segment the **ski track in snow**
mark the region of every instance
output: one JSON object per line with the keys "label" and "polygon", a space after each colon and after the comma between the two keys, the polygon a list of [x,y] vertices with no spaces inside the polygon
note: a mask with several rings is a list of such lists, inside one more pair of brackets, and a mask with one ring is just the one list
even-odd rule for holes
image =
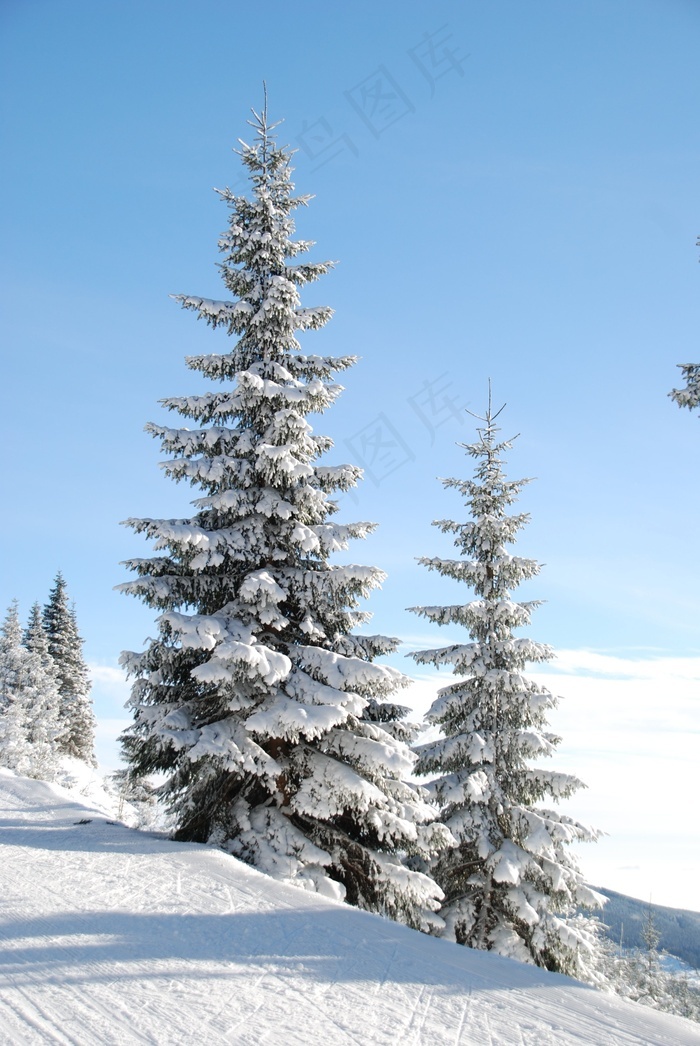
{"label": "ski track in snow", "polygon": [[111,824],[105,814],[87,807],[65,790],[0,772],[0,1043],[17,1046],[51,1043],[73,1046],[188,1043],[303,1046],[334,1044],[526,1046],[682,1046],[700,1043],[700,1028],[691,1022],[643,1008],[535,968],[430,938],[388,921],[278,883],[218,851]]}

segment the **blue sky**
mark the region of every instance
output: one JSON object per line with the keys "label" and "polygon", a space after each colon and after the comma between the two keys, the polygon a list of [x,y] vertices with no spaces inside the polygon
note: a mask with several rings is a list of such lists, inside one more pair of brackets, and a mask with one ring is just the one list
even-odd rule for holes
{"label": "blue sky", "polygon": [[[170,292],[221,296],[215,243],[227,217],[211,186],[242,186],[234,145],[267,80],[271,116],[286,120],[279,135],[297,149],[297,187],[316,196],[298,225],[338,267],[305,297],[337,310],[330,327],[305,339],[309,351],[361,355],[341,401],[314,426],[336,440],[334,459],[363,464],[368,478],[343,508],[344,517],[377,520],[380,529],[349,558],[382,566],[389,578],[371,602],[375,627],[420,646],[429,636],[405,606],[470,598],[414,563],[450,547],[429,521],[464,512],[456,494],[443,491],[436,476],[468,474],[471,465],[455,442],[471,440],[474,425],[462,408],[482,411],[491,377],[506,435],[521,433],[508,462],[511,476],[536,476],[520,503],[533,517],[517,548],[547,564],[525,594],[545,600],[531,634],[561,650],[599,652],[648,682],[648,664],[670,667],[654,676],[672,745],[675,694],[700,691],[698,418],[675,407],[666,394],[679,381],[676,363],[697,360],[700,149],[698,140],[700,7],[695,0],[532,0],[332,5],[270,1],[263,10],[234,2],[6,0],[0,14],[4,160],[2,167],[4,343],[2,414],[5,430],[2,603],[43,601],[58,567],[69,581],[91,664],[102,666],[95,690],[107,762],[124,692],[113,670],[120,649],[138,647],[153,628],[151,612],[111,589],[126,577],[118,561],[145,549],[118,521],[132,515],[183,516],[193,493],[160,477],[158,448],[142,428],[160,417],[159,397],[195,391],[197,379],[182,364],[185,354],[221,350],[225,338],[177,309]],[[620,677],[608,661],[586,671],[578,660],[571,671],[598,703]],[[566,744],[597,775],[590,747],[582,751],[568,717]],[[628,722],[638,724],[640,710],[631,690]],[[682,730],[697,733],[697,701]],[[683,903],[700,908],[699,889],[683,894]]]}

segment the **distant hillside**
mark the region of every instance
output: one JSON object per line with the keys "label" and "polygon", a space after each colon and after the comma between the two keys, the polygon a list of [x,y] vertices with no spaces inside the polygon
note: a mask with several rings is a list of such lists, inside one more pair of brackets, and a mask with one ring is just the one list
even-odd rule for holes
{"label": "distant hillside", "polygon": [[[700,913],[651,904],[655,924],[660,936],[659,948],[681,959],[696,969],[700,969]],[[607,934],[616,943],[620,943],[621,933],[623,946],[629,948],[645,946],[641,936],[650,904],[605,888],[595,887],[609,899],[601,916],[608,929]]]}

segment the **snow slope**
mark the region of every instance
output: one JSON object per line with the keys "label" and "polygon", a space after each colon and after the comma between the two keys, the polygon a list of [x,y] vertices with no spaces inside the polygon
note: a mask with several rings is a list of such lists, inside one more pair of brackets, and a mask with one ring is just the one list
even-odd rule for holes
{"label": "snow slope", "polygon": [[539,969],[430,938],[380,918],[280,884],[213,849],[194,844],[178,844],[110,822],[106,814],[82,804],[74,792],[0,772],[0,1042],[20,1046],[37,1043],[114,1044],[150,1043],[333,1044],[472,1044],[538,1046],[657,1044],[700,1044],[700,1028],[690,1022],[639,1007]]}

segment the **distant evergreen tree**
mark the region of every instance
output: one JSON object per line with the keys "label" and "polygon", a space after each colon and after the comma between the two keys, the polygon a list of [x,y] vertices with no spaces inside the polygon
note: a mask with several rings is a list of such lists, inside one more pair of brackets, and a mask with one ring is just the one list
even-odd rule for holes
{"label": "distant evergreen tree", "polygon": [[39,657],[42,666],[48,675],[54,677],[57,681],[57,676],[55,664],[49,649],[49,640],[43,624],[42,610],[39,603],[35,602],[32,607],[23,638],[23,644],[26,648]]}
{"label": "distant evergreen tree", "polygon": [[688,976],[692,971],[685,964],[680,970],[675,956],[659,952],[660,934],[651,902],[645,914],[641,937],[644,946],[629,949],[617,948],[608,941],[604,941],[600,959],[600,969],[605,989],[625,998],[661,1011],[668,1012],[700,1022],[700,982]]}
{"label": "distant evergreen tree", "polygon": [[[50,667],[43,662],[41,653],[24,645],[16,602],[10,607],[0,634],[0,762],[17,773],[41,779],[52,780],[58,768],[56,738],[58,729],[57,716],[58,695],[55,677]],[[36,634],[32,631],[32,643]]]}
{"label": "distant evergreen tree", "polygon": [[79,633],[74,609],[69,605],[65,580],[59,570],[56,577],[43,613],[43,623],[48,642],[49,651],[54,663],[60,698],[59,719],[60,723],[59,750],[63,753],[95,765],[94,745],[95,721],[90,696],[91,682],[82,654],[83,641]]}
{"label": "distant evergreen tree", "polygon": [[450,838],[421,792],[401,780],[414,766],[401,719],[407,711],[386,699],[407,680],[396,669],[372,663],[376,657],[394,650],[398,641],[351,631],[371,616],[357,606],[385,576],[374,567],[331,564],[331,554],[373,530],[373,524],[331,522],[337,506],[331,494],[354,487],[361,471],[352,465],[322,466],[316,460],[333,445],[329,438],[313,434],[306,415],[323,412],[341,392],[332,375],[353,365],[355,357],[302,356],[294,332],[323,327],[332,313],[328,307],[301,308],[297,289],[326,273],[331,264],[296,261],[312,244],[293,238],[293,211],[310,198],[293,195],[289,152],[277,146],[265,112],[254,115],[255,140],[240,151],[252,184],[251,198],[220,192],[231,211],[229,228],[220,241],[223,280],[236,300],[218,301],[178,294],[182,306],[239,339],[227,354],[188,357],[188,366],[223,385],[222,390],[164,400],[166,407],[200,424],[199,429],[147,426],[173,458],[164,465],[167,475],[202,488],[192,519],[130,519],[129,526],[155,540],[160,556],[128,562],[139,578],[119,587],[161,610],[158,635],[143,653],[126,653],[122,661],[136,678],[132,699],[136,722],[123,738],[126,755],[133,773],[164,772],[169,776],[161,791],[178,823],[176,838],[215,841],[235,855],[274,876],[421,927],[434,926],[440,893],[433,880],[402,865],[402,855],[435,853]]}
{"label": "distant evergreen tree", "polygon": [[35,696],[27,710],[26,727],[27,739],[32,750],[35,770],[44,772],[37,772],[36,776],[51,776],[56,772],[59,747],[58,739],[62,728],[60,717],[61,700],[57,672],[49,650],[49,643],[42,621],[41,606],[36,602],[31,609],[28,625],[24,634],[23,645],[38,663],[33,665],[33,678],[37,680]]}
{"label": "distant evergreen tree", "polygon": [[22,636],[16,600],[9,608],[0,632],[0,765],[23,773],[28,763],[29,748],[25,728],[25,709],[23,687],[24,669],[26,661],[26,652],[22,646]]}
{"label": "distant evergreen tree", "polygon": [[642,932],[642,939],[646,947],[647,968],[650,978],[660,968],[659,953],[659,946],[661,935],[655,920],[653,909],[650,902],[646,912],[644,926]]}
{"label": "distant evergreen tree", "polygon": [[596,922],[574,914],[577,905],[598,906],[598,897],[586,888],[567,844],[596,838],[596,833],[567,816],[538,805],[546,796],[553,800],[568,796],[582,784],[567,774],[531,767],[532,758],[550,756],[560,740],[546,729],[546,714],[558,702],[547,689],[524,676],[526,663],[547,661],[552,655],[548,647],[513,633],[529,623],[536,601],[516,602],[511,590],[540,571],[536,561],[512,555],[507,549],[529,517],[507,512],[526,480],[509,481],[504,477],[501,455],[512,443],[501,441],[490,402],[476,442],[464,448],[476,462],[474,480],[446,479],[443,484],[465,496],[470,515],[466,522],[435,521],[440,530],[453,535],[460,559],[422,558],[420,562],[443,576],[469,584],[478,598],[466,604],[410,608],[434,624],[465,627],[473,641],[412,653],[418,664],[451,665],[457,680],[439,691],[426,719],[441,728],[442,738],[419,746],[418,774],[436,776],[427,786],[459,846],[440,855],[430,869],[446,895],[441,914],[447,922],[446,934],[457,942],[574,975],[595,979]]}

